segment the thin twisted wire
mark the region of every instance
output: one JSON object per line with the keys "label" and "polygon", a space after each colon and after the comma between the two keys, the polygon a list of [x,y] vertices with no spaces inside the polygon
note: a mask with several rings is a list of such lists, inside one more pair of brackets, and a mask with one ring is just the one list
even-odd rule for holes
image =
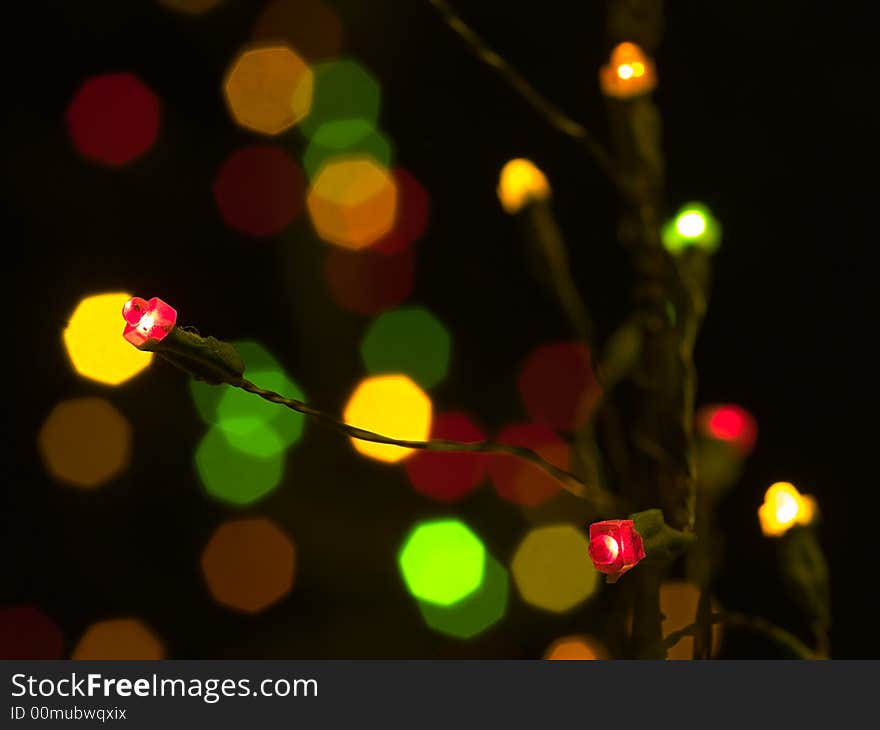
{"label": "thin twisted wire", "polygon": [[318,420],[331,428],[348,436],[359,440],[414,449],[439,452],[457,452],[506,454],[528,461],[556,479],[570,492],[580,497],[592,500],[598,512],[606,512],[611,506],[611,495],[596,488],[591,488],[575,475],[550,463],[534,450],[520,446],[483,441],[477,442],[462,442],[444,439],[420,440],[399,439],[354,426],[303,402],[260,387],[248,380],[243,379],[234,385],[262,398]]}

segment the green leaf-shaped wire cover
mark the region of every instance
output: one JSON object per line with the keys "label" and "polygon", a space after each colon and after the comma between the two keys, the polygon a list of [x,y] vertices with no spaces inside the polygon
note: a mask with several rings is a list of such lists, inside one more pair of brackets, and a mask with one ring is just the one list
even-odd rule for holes
{"label": "green leaf-shaped wire cover", "polygon": [[[237,388],[217,387],[192,379],[190,383],[190,391],[199,416],[207,424],[220,428],[233,446],[246,453],[257,456],[267,456],[291,446],[299,440],[303,432],[305,416],[262,399]],[[245,377],[259,386],[299,400],[305,400],[302,390],[287,374],[277,359],[261,345],[252,341],[240,341],[233,343],[245,364]]]}

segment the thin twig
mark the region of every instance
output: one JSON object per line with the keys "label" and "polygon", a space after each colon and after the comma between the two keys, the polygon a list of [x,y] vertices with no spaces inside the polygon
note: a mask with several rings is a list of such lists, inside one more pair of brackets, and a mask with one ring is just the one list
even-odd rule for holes
{"label": "thin twig", "polygon": [[552,210],[549,200],[545,199],[528,206],[522,212],[526,230],[525,234],[531,244],[539,253],[546,267],[547,278],[544,282],[549,289],[577,335],[590,348],[594,347],[595,327],[587,306],[574,280],[570,266],[567,245]]}
{"label": "thin twig", "polygon": [[813,625],[813,630],[816,646],[817,646],[816,653],[820,658],[830,658],[831,653],[830,642],[830,638],[826,627],[820,622],[815,622]]}
{"label": "thin twig", "polygon": [[559,481],[568,491],[582,498],[590,500],[599,515],[613,512],[614,499],[612,495],[598,488],[588,486],[575,475],[554,465],[531,449],[519,446],[484,441],[476,442],[462,442],[440,439],[422,441],[395,438],[354,426],[296,399],[286,397],[273,391],[264,389],[243,378],[236,386],[271,402],[279,404],[320,421],[331,428],[355,439],[406,448],[440,452],[459,452],[504,454],[520,458],[531,463]]}
{"label": "thin twig", "polygon": [[456,14],[453,8],[444,0],[429,0],[445,22],[468,46],[473,53],[485,64],[490,67],[542,117],[552,127],[578,142],[594,159],[603,173],[620,189],[626,189],[624,182],[612,164],[609,156],[604,147],[585,126],[569,117],[557,106],[534,88],[525,78],[494,50]]}
{"label": "thin twig", "polygon": [[711,655],[712,643],[711,596],[708,585],[704,584],[701,588],[697,608],[695,623],[697,627],[694,632],[693,659],[708,659]]}
{"label": "thin twig", "polygon": [[[630,99],[607,99],[608,126],[614,143],[615,166],[626,185],[622,186],[617,229],[622,244],[630,252],[633,274],[633,309],[629,320],[640,327],[640,334],[631,338],[627,371],[628,392],[615,402],[624,410],[629,479],[621,484],[621,493],[641,510],[661,505],[666,523],[677,530],[688,531],[693,520],[687,509],[682,509],[682,443],[677,406],[680,375],[676,367],[677,339],[668,318],[668,301],[674,301],[667,273],[669,262],[660,244],[658,213],[663,207],[662,195],[664,174],[660,113],[648,94]],[[637,570],[634,576],[632,654],[637,657],[665,658],[659,594],[663,576],[669,566],[668,561],[655,569],[660,576]],[[607,11],[606,31],[609,44],[646,35],[661,37],[662,0],[609,0]]]}
{"label": "thin twig", "polygon": [[[739,613],[727,612],[711,614],[711,624],[721,623],[729,627],[746,629],[762,635],[788,650],[800,659],[817,659],[818,655],[793,634],[763,618]],[[694,636],[700,627],[699,623],[694,623],[670,634],[663,640],[666,650],[674,646],[682,639],[688,636]]]}

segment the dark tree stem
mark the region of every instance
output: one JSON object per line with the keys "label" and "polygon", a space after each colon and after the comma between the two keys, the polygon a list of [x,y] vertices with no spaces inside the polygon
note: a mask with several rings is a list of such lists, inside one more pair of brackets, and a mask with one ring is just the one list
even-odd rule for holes
{"label": "dark tree stem", "polygon": [[660,601],[660,589],[666,570],[666,565],[641,565],[635,574],[637,578],[634,590],[633,625],[630,652],[635,659],[666,659],[666,648],[663,641],[662,632]]}
{"label": "dark tree stem", "polygon": [[[614,185],[619,195],[618,237],[630,256],[633,272],[632,311],[620,333],[626,336],[610,341],[612,357],[605,358],[598,376],[616,389],[613,399],[606,390],[601,413],[606,453],[624,501],[635,511],[661,506],[665,522],[675,530],[692,533],[695,525],[695,480],[692,436],[696,374],[692,353],[705,310],[708,285],[708,259],[705,253],[691,253],[675,259],[664,249],[660,237],[661,217],[664,213],[665,164],[662,146],[662,125],[657,108],[649,96],[606,100],[614,150],[611,154],[584,128],[544,97],[458,17],[445,0],[429,0],[451,29],[552,127],[580,141]],[[666,656],[661,634],[659,589],[670,563],[665,559],[633,571],[633,624],[631,653],[635,656],[659,658]],[[649,55],[656,51],[662,34],[663,0],[610,0],[607,22],[609,47],[625,41],[638,43]],[[569,275],[555,281],[559,301],[582,338],[592,340],[594,330],[580,318]],[[709,609],[707,589],[701,603],[703,619]],[[585,431],[577,437],[591,442],[593,435]]]}
{"label": "dark tree stem", "polygon": [[[734,612],[714,613],[709,618],[710,625],[720,623],[728,627],[744,629],[761,635],[787,650],[794,656],[801,659],[813,660],[823,658],[819,653],[815,652],[794,635],[769,621],[763,618]],[[699,623],[694,623],[668,635],[663,641],[667,649],[673,647],[683,638],[696,635],[701,629]]]}
{"label": "dark tree stem", "polygon": [[[607,109],[613,138],[614,164],[623,178],[618,229],[621,243],[629,253],[633,271],[632,320],[640,324],[642,335],[638,360],[628,382],[629,396],[622,407],[627,425],[630,479],[623,486],[627,498],[640,510],[660,505],[666,522],[675,530],[693,531],[695,519],[695,480],[692,451],[692,426],[695,380],[692,352],[704,308],[703,278],[692,276],[663,248],[659,230],[664,208],[665,164],[662,145],[662,124],[657,107],[648,95],[627,99],[607,99]],[[607,24],[609,47],[628,40],[636,43],[653,56],[662,35],[663,3],[658,0],[610,0]],[[660,636],[659,588],[669,564],[634,573],[638,583],[634,608],[633,651],[634,656],[665,656]]]}

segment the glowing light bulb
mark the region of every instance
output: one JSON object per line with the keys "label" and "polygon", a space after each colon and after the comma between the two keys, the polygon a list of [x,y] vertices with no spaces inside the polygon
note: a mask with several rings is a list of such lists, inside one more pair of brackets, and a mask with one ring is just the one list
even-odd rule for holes
{"label": "glowing light bulb", "polygon": [[698,211],[689,211],[680,215],[676,222],[676,228],[680,234],[688,238],[694,238],[705,232],[706,228],[706,221],[703,215]]}
{"label": "glowing light bulb", "polygon": [[746,410],[740,406],[733,404],[714,404],[701,407],[696,414],[696,422],[698,431],[703,437],[724,442],[730,446],[742,456],[748,455],[754,447],[757,437],[757,424],[753,416]]}
{"label": "glowing light bulb", "polygon": [[598,565],[610,565],[614,563],[620,552],[620,548],[616,540],[609,535],[599,535],[596,540],[590,542],[590,554],[594,562]]}
{"label": "glowing light bulb", "polygon": [[147,301],[139,297],[132,297],[123,306],[122,313],[126,323],[122,336],[129,342],[140,349],[144,349],[144,345],[149,342],[158,342],[164,339],[176,324],[177,314],[175,309],[163,301],[155,297]]}
{"label": "glowing light bulb", "polygon": [[817,515],[818,507],[815,498],[810,495],[802,495],[802,500],[799,506],[798,523],[805,526],[813,523]]}
{"label": "glowing light bulb", "polygon": [[600,87],[604,95],[612,98],[623,99],[631,99],[651,92],[658,85],[654,63],[637,44],[625,42],[616,46],[611,52],[608,63],[600,68],[599,75]]}
{"label": "glowing light bulb", "polygon": [[590,524],[589,554],[596,569],[608,575],[608,582],[614,582],[624,573],[632,568],[645,557],[645,553],[642,538],[634,526],[633,520],[609,520]]}
{"label": "glowing light bulb", "polygon": [[718,438],[726,440],[733,439],[739,436],[742,432],[745,426],[745,420],[743,414],[732,408],[719,408],[710,418],[709,423],[709,427],[714,435]]}
{"label": "glowing light bulb", "polygon": [[156,317],[154,313],[151,312],[144,315],[140,320],[136,328],[145,336],[154,327]]}
{"label": "glowing light bulb", "polygon": [[681,207],[674,217],[665,224],[661,231],[661,236],[664,247],[671,253],[677,255],[689,248],[695,248],[704,250],[710,253],[715,251],[720,244],[721,232],[721,226],[712,215],[708,207],[698,202],[691,202]]}
{"label": "glowing light bulb", "polygon": [[811,495],[802,495],[793,484],[785,482],[777,482],[770,486],[765,494],[764,503],[759,507],[758,514],[763,535],[774,537],[783,535],[791,528],[796,525],[806,526],[814,522],[817,510],[816,500]]}
{"label": "glowing light bulb", "polygon": [[123,316],[128,324],[135,326],[139,323],[144,312],[148,308],[148,303],[143,299],[139,297],[132,297],[123,305]]}
{"label": "glowing light bulb", "polygon": [[502,206],[507,213],[514,214],[531,202],[545,200],[550,196],[550,187],[546,177],[531,161],[523,158],[518,158],[508,161],[501,170],[497,193]]}
{"label": "glowing light bulb", "polygon": [[775,512],[776,520],[781,524],[785,524],[793,522],[796,518],[798,513],[799,507],[797,499],[789,494],[784,493],[780,494],[775,505]]}

